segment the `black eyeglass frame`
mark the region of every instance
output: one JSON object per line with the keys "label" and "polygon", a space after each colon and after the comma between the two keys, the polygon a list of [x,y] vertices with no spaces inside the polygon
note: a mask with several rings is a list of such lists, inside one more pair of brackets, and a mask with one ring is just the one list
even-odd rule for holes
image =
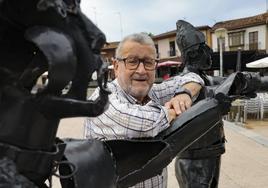
{"label": "black eyeglass frame", "polygon": [[[123,61],[125,65],[126,68],[130,70],[135,70],[139,67],[140,63],[143,63],[144,67],[145,70],[150,71],[156,70],[158,62],[159,62],[159,59],[151,59],[149,60],[153,60],[155,61],[155,65],[154,68],[150,69],[149,67],[149,70],[147,66],[146,68],[146,63],[144,63],[146,59],[147,58],[141,58],[143,59],[137,58],[134,57],[134,59],[138,60],[139,63],[137,63],[135,68],[129,68],[129,66],[127,66],[127,64],[126,60],[131,58],[133,57],[127,57],[125,58],[115,58],[119,61]],[[149,59],[148,57],[147,59]]]}

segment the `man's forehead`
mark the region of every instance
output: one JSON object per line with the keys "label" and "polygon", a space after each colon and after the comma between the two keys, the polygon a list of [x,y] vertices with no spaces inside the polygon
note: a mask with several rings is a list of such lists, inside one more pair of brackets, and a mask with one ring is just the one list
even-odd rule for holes
{"label": "man's forehead", "polygon": [[122,54],[123,54],[127,55],[125,54],[137,53],[141,55],[144,54],[144,55],[153,56],[155,55],[155,51],[154,47],[150,46],[152,45],[146,44],[142,44],[135,41],[128,40],[130,41],[127,41],[123,44],[122,49]]}

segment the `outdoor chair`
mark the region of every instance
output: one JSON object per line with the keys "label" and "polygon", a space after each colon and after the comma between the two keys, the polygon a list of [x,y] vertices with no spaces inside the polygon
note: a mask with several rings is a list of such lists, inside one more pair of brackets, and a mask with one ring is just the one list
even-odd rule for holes
{"label": "outdoor chair", "polygon": [[260,115],[261,103],[260,97],[258,94],[257,97],[247,100],[245,100],[244,111],[244,121],[246,122],[247,119],[249,114],[252,114],[252,117],[255,117],[256,119],[260,119]]}
{"label": "outdoor chair", "polygon": [[264,115],[268,112],[268,94],[266,93],[261,93],[260,96],[261,106],[260,111],[260,115],[262,121],[264,119]]}

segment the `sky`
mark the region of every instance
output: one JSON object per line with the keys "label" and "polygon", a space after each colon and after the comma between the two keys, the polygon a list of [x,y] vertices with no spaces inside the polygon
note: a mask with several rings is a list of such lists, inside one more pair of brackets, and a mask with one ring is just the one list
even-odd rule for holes
{"label": "sky", "polygon": [[267,8],[268,0],[81,0],[81,8],[84,14],[86,14],[103,32],[106,36],[108,42],[119,41],[125,36],[133,33],[142,32],[151,33],[155,35],[176,29],[176,21],[182,19],[196,26],[202,26],[207,25],[211,27],[217,22],[257,15],[266,12]]}

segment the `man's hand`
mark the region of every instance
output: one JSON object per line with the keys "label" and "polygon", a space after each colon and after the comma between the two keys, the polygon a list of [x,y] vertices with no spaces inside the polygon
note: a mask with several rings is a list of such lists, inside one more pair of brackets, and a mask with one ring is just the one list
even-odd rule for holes
{"label": "man's hand", "polygon": [[192,104],[192,100],[188,94],[179,94],[174,97],[169,101],[165,103],[165,107],[169,109],[170,111],[170,109],[174,109],[174,110],[176,114],[176,116],[178,116],[189,108],[190,108]]}
{"label": "man's hand", "polygon": [[174,120],[177,116],[175,110],[174,109],[170,109],[169,107],[168,112],[168,119],[169,123]]}
{"label": "man's hand", "polygon": [[[169,101],[165,103],[165,107],[168,109],[169,113],[169,122],[170,122],[182,113],[192,106],[192,99],[189,95],[185,93],[182,93],[175,96]],[[187,89],[191,92],[191,96],[196,96],[200,91],[202,87],[200,84],[192,82],[186,84],[182,86]],[[175,112],[175,116],[174,118],[174,114]]]}

